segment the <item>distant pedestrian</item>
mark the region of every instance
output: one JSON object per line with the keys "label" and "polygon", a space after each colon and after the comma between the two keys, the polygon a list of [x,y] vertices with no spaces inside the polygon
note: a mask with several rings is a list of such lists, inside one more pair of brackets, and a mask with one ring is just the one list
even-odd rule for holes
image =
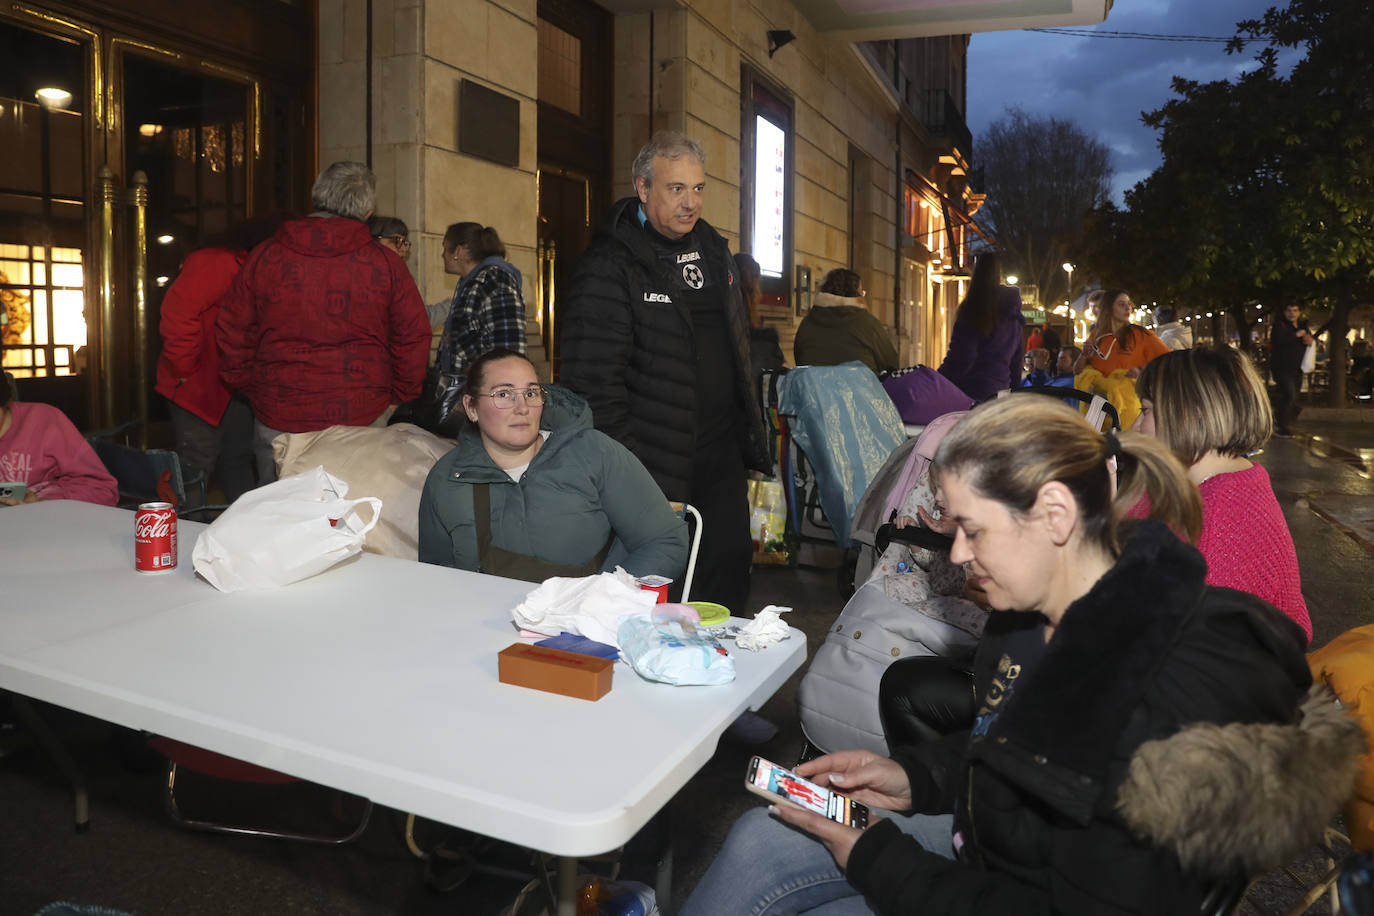
{"label": "distant pedestrian", "polygon": [[1276,317],[1270,335],[1270,373],[1276,386],[1275,399],[1275,436],[1282,438],[1292,437],[1291,425],[1296,416],[1296,401],[1302,378],[1301,364],[1307,347],[1315,342],[1306,320],[1300,317],[1299,307],[1291,304],[1285,307],[1281,316]]}
{"label": "distant pedestrian", "polygon": [[999,391],[1020,386],[1022,375],[1024,317],[1019,289],[1000,284],[996,256],[989,251],[978,256],[968,292],[956,313],[949,349],[938,371],[978,403],[990,399]]}
{"label": "distant pedestrian", "polygon": [[1171,350],[1188,349],[1193,346],[1193,337],[1192,330],[1177,319],[1177,310],[1172,306],[1165,305],[1157,307],[1154,316],[1156,334]]}

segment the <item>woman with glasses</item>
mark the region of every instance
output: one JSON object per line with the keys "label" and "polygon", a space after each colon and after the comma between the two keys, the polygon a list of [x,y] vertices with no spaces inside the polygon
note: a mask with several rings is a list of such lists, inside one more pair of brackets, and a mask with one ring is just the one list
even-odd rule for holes
{"label": "woman with glasses", "polygon": [[408,228],[405,222],[396,217],[374,216],[368,219],[369,230],[374,239],[382,246],[393,251],[403,260],[407,258],[411,245],[408,236]]}
{"label": "woman with glasses", "polygon": [[460,222],[447,227],[443,242],[445,272],[460,276],[444,326],[437,358],[438,371],[453,378],[463,378],[474,360],[488,351],[499,348],[523,354],[526,348],[524,304],[520,271],[506,259],[506,249],[495,228],[474,222]]}
{"label": "woman with glasses", "polygon": [[464,431],[458,446],[436,464],[425,483],[419,511],[419,560],[425,562],[537,582],[553,576],[583,576],[622,567],[634,575],[679,576],[685,568],[688,548],[685,523],[674,513],[643,465],[626,448],[593,428],[591,411],[585,401],[563,388],[541,386],[531,362],[511,350],[497,349],[480,356],[467,371],[462,404],[471,428]]}
{"label": "woman with glasses", "polygon": [[1136,378],[1144,366],[1153,359],[1171,351],[1169,347],[1151,331],[1131,321],[1132,301],[1125,289],[1105,289],[1099,301],[1099,313],[1074,371],[1077,375],[1085,366],[1095,368],[1105,376],[1118,369],[1124,370],[1128,377]]}

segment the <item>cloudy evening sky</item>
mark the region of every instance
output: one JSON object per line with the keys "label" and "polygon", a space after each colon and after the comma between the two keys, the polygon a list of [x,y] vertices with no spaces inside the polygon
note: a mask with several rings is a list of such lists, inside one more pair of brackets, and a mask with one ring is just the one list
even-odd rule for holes
{"label": "cloudy evening sky", "polygon": [[[979,135],[1009,107],[1018,106],[1029,112],[1067,118],[1100,138],[1113,153],[1115,199],[1158,166],[1157,132],[1141,124],[1140,113],[1158,108],[1174,96],[1169,84],[1175,74],[1203,82],[1232,77],[1252,66],[1258,44],[1228,56],[1222,43],[1175,42],[1103,38],[1019,31],[975,34],[971,40],[968,65],[968,124],[973,133],[975,168]],[[1106,21],[1094,29],[1176,35],[1230,37],[1238,20],[1260,17],[1269,6],[1284,5],[1282,0],[1117,0]],[[1291,52],[1280,58],[1283,63],[1294,58]]]}

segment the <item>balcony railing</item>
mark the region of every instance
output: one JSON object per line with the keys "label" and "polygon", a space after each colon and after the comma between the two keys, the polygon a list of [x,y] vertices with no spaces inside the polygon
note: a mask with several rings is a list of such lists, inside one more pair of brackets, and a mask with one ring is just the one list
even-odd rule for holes
{"label": "balcony railing", "polygon": [[971,133],[960,110],[948,92],[942,89],[926,90],[918,96],[920,104],[916,112],[921,121],[931,134],[949,138],[953,145],[968,160],[972,158],[972,146]]}

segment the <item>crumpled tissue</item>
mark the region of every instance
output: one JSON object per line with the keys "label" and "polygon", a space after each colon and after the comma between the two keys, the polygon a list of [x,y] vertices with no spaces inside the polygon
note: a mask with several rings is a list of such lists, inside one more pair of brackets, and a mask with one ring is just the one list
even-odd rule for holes
{"label": "crumpled tissue", "polygon": [[614,571],[586,577],[554,577],[546,580],[527,594],[524,600],[512,610],[512,618],[521,628],[552,636],[568,632],[620,648],[617,632],[621,618],[630,614],[643,614],[652,609],[657,599],[656,594],[640,588],[635,578],[618,566]]}
{"label": "crumpled tissue", "polygon": [[735,643],[738,648],[750,651],[756,651],[789,638],[791,629],[787,623],[780,618],[782,613],[790,612],[792,608],[773,605],[769,605],[757,612],[753,619],[739,628],[735,636]]}

